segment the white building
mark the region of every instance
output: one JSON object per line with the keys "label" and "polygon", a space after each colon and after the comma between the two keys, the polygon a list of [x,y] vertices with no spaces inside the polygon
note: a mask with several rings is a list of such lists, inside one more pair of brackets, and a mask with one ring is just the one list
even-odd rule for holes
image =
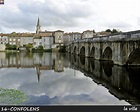
{"label": "white building", "polygon": [[20,40],[20,46],[28,45],[29,43],[32,44],[33,44],[33,34],[22,34]]}
{"label": "white building", "polygon": [[41,37],[41,42],[44,49],[51,49],[52,46],[54,42],[54,37],[53,39],[52,33],[45,31],[46,32],[42,32],[39,34]]}
{"label": "white building", "polygon": [[64,36],[64,43],[65,45],[75,40],[80,39],[82,38],[82,34],[78,32],[74,32],[70,33],[65,33]]}
{"label": "white building", "polygon": [[4,44],[4,45],[8,43],[8,35],[10,34],[0,34],[0,44]]}
{"label": "white building", "polygon": [[41,44],[42,46],[42,41],[41,36],[37,35],[36,35],[33,40],[33,47],[36,48],[38,48]]}
{"label": "white building", "polygon": [[85,30],[87,31],[83,31],[82,36],[82,38],[92,38],[97,34],[93,32],[95,31],[89,30]]}
{"label": "white building", "polygon": [[60,46],[58,45],[63,45],[63,37],[64,31],[58,30],[56,31],[54,31],[54,43],[57,47],[57,45]]}

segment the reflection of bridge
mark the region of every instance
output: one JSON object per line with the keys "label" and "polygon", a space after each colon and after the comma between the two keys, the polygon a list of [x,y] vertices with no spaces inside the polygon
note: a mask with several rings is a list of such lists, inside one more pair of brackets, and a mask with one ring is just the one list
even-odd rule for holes
{"label": "reflection of bridge", "polygon": [[132,32],[122,33],[114,35],[107,36],[101,37],[90,38],[78,40],[73,41],[72,43],[67,46],[67,52],[68,52],[79,55],[83,55],[87,57],[94,57],[95,59],[102,60],[111,60],[115,63],[113,64],[122,65],[140,65],[140,31],[134,31]]}
{"label": "reflection of bridge", "polygon": [[98,83],[96,84],[101,84],[107,88],[111,94],[112,94],[120,100],[125,100],[131,104],[139,104],[140,102],[140,78],[139,74],[140,68],[126,68],[119,66],[113,65],[112,61],[99,61],[95,60],[92,58],[86,58],[80,57],[76,55],[67,55],[67,59],[70,60],[70,68],[75,69],[80,71],[85,74],[84,75],[92,78],[94,82]]}

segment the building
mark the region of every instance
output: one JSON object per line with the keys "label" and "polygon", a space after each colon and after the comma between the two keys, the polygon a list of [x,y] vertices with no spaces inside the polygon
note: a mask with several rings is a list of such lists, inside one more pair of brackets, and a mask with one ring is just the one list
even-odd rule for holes
{"label": "building", "polygon": [[44,49],[51,49],[53,44],[53,40],[54,41],[52,36],[45,36],[41,38],[42,45]]}
{"label": "building", "polygon": [[97,32],[96,35],[99,36],[106,36],[111,35],[111,32],[110,32],[100,31],[102,32]]}
{"label": "building", "polygon": [[73,32],[72,35],[74,40],[81,39],[82,38],[82,34],[78,32]]}
{"label": "building", "polygon": [[9,34],[8,39],[8,43],[11,45],[16,45],[17,49],[23,47],[24,47],[29,44],[33,44],[33,40],[34,34],[28,33],[11,33],[13,34]]}
{"label": "building", "polygon": [[34,37],[33,42],[33,47],[36,48],[38,48],[41,44],[42,46],[42,37],[40,35],[36,34]]}
{"label": "building", "polygon": [[64,45],[67,45],[68,43],[78,39],[81,39],[82,38],[82,34],[78,32],[74,32],[70,33],[65,33],[63,39],[64,37]]}
{"label": "building", "polygon": [[9,34],[0,34],[0,44],[4,44],[4,45],[8,43],[8,38]]}
{"label": "building", "polygon": [[63,45],[64,40],[63,39],[64,31],[58,30],[56,32],[55,30],[53,34],[54,38],[54,43],[56,47],[60,46],[64,46]]}
{"label": "building", "polygon": [[28,33],[22,33],[20,37],[20,46],[22,47],[29,44],[33,44],[34,34]]}
{"label": "building", "polygon": [[46,31],[41,31],[41,27],[39,17],[38,19],[36,29],[36,34],[34,36],[34,42],[33,46],[36,48],[40,45],[42,45],[44,49],[51,49],[54,44],[54,40],[55,42],[54,37],[54,32],[53,31],[49,31],[45,30]]}
{"label": "building", "polygon": [[93,30],[85,30],[87,31],[83,31],[82,36],[82,38],[94,38],[92,37],[96,36],[96,32],[95,34]]}
{"label": "building", "polygon": [[65,45],[69,44],[70,40],[70,33],[64,33],[63,37],[64,39],[64,45]]}
{"label": "building", "polygon": [[18,49],[19,46],[20,48],[20,42],[21,34],[19,33],[14,33],[16,32],[9,34],[8,39],[8,43],[11,45],[16,45]]}

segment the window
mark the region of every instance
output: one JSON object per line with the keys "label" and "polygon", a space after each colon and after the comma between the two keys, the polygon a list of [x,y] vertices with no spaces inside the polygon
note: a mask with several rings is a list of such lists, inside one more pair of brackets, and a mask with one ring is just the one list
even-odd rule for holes
{"label": "window", "polygon": [[13,46],[14,45],[17,43],[13,42]]}
{"label": "window", "polygon": [[10,40],[11,41],[12,41],[11,37]]}
{"label": "window", "polygon": [[14,37],[13,41],[17,40],[15,39]]}
{"label": "window", "polygon": [[36,45],[36,42],[34,42],[34,45]]}
{"label": "window", "polygon": [[61,36],[58,36],[58,39],[61,40]]}
{"label": "window", "polygon": [[17,40],[20,41],[20,39]]}

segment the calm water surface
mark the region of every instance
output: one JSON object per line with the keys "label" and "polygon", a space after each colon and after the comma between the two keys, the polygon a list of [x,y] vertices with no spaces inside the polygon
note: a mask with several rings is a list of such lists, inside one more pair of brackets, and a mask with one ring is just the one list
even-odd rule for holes
{"label": "calm water surface", "polygon": [[45,53],[41,54],[37,53],[31,54],[33,53],[7,53],[1,52],[0,55],[0,104],[8,104],[43,105],[52,105],[56,104],[61,105],[67,104],[72,105],[80,104],[85,105],[122,105],[139,104],[140,99],[139,97],[140,92],[139,79],[137,78],[139,73],[139,68],[128,68],[128,69],[113,65],[111,62],[100,62],[93,59],[88,59],[83,57],[79,57],[67,54],[49,53]]}

